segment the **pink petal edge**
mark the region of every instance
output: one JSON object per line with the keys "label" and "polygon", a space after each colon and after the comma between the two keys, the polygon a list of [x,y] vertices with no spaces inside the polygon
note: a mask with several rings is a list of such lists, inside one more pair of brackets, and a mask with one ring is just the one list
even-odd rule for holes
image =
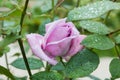
{"label": "pink petal edge", "polygon": [[27,35],[26,35],[28,42],[31,48],[33,53],[38,57],[43,60],[48,61],[48,63],[53,64],[51,65],[56,65],[58,63],[57,60],[53,59],[46,55],[47,54],[43,52],[45,51],[43,51],[41,46],[42,44],[43,37],[41,35],[37,34],[29,34]]}
{"label": "pink petal edge", "polygon": [[53,22],[49,23],[45,25],[46,27],[46,33],[44,39],[43,49],[44,48],[45,48],[47,40],[52,31],[58,26],[55,26],[59,23],[65,23],[66,19],[66,18],[58,20],[57,20]]}

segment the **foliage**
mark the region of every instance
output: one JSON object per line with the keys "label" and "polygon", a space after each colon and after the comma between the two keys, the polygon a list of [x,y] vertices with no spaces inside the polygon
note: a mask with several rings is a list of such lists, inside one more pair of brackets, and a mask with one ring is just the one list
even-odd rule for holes
{"label": "foliage", "polygon": [[3,74],[10,78],[10,79],[15,80],[12,74],[13,73],[10,73],[8,69],[7,69],[2,66],[0,66],[0,74]]}
{"label": "foliage", "polygon": [[[32,70],[37,69],[41,69],[39,68],[43,67],[43,63],[39,60],[34,58],[27,58],[28,62],[30,66],[31,71]],[[23,58],[18,58],[18,59],[11,63],[11,65],[19,69],[21,69],[26,70],[26,66],[25,66]],[[19,63],[19,64],[18,65],[18,63]]]}
{"label": "foliage", "polygon": [[[14,54],[20,56],[22,55],[23,58],[18,58],[11,63],[6,65],[10,66],[9,65],[17,68],[20,69],[28,71],[31,80],[63,80],[68,79],[68,80],[85,77],[89,77],[94,80],[101,80],[93,75],[91,77],[91,73],[96,70],[100,62],[99,63],[99,58],[101,58],[101,56],[114,57],[109,66],[109,70],[111,74],[111,79],[113,80],[119,78],[120,78],[120,45],[120,1],[118,0],[0,0],[0,38],[1,36],[0,43],[0,57],[4,56],[2,55],[7,55],[11,50],[8,45],[18,42],[22,53],[16,54],[18,53]],[[87,36],[81,43],[85,48],[72,57],[67,62],[58,57],[56,58],[59,62],[58,64],[53,66],[45,63],[43,64],[42,60],[36,59],[38,58],[33,58],[34,55],[29,56],[31,57],[26,57],[25,51],[27,53],[29,49],[28,43],[27,45],[26,42],[26,34],[33,33],[37,33],[43,35],[45,34],[45,25],[50,22],[54,21],[58,19],[65,18],[66,16],[68,22],[69,21],[70,21],[74,23],[76,27],[80,32],[80,34],[88,35]],[[29,77],[28,76],[22,77],[17,76],[15,77],[14,78],[15,74],[12,74],[10,69],[6,69],[5,67],[1,66],[0,67],[0,74],[4,75],[12,80],[25,80]],[[33,72],[30,70],[38,70],[38,72],[32,75],[30,75],[30,71]],[[41,68],[44,68],[44,71],[40,71]],[[26,4],[27,2],[25,1],[28,1],[28,5]],[[16,56],[11,56],[14,57]]]}
{"label": "foliage", "polygon": [[113,59],[110,64],[110,69],[109,67],[110,71],[111,75],[112,75],[112,79],[115,79],[120,77],[120,72],[119,74],[120,68],[119,70],[120,64],[120,63],[119,59]]}
{"label": "foliage", "polygon": [[49,72],[43,71],[45,72],[40,72],[35,74],[31,77],[32,79],[33,80],[48,80],[46,79],[53,80],[63,80],[62,74],[61,76],[60,74],[56,72],[51,72],[53,71]]}
{"label": "foliage", "polygon": [[[69,62],[66,64],[65,72],[68,77],[72,78],[83,77],[88,75],[96,69],[99,63],[99,58],[95,53],[90,51],[91,50],[85,49],[83,50],[71,58]],[[77,62],[74,62],[75,61]]]}

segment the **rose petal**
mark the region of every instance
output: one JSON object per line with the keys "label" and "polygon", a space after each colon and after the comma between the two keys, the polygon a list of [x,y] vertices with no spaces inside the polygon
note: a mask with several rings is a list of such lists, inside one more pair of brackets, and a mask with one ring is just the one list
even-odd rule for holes
{"label": "rose petal", "polygon": [[59,41],[53,42],[47,44],[45,50],[51,55],[55,57],[56,56],[61,56],[65,55],[68,51],[71,45],[71,43],[72,39],[76,37],[77,36],[71,36],[73,37],[68,37],[63,39]]}
{"label": "rose petal", "polygon": [[55,24],[61,23],[65,23],[66,19],[65,17],[64,19],[60,19],[53,22],[49,23],[45,25],[46,29],[46,32],[53,30],[53,28],[58,27],[54,25],[57,25]]}
{"label": "rose petal", "polygon": [[74,24],[71,22],[67,22],[66,25],[70,26],[72,28],[72,32],[71,35],[74,36],[78,36],[80,33],[76,28]]}
{"label": "rose petal", "polygon": [[76,54],[77,52],[82,50],[84,46],[79,44],[83,41],[82,40],[87,36],[83,35],[79,35],[79,36],[75,38],[72,40],[72,44],[70,49],[68,53],[67,52],[67,56],[66,54],[65,57],[69,56],[70,57]]}
{"label": "rose petal", "polygon": [[57,64],[57,61],[53,59],[46,55],[42,49],[41,45],[42,46],[43,37],[41,35],[37,34],[30,34],[26,36],[29,44],[31,48],[33,53],[38,57],[43,60],[47,61],[51,64],[53,65]]}
{"label": "rose petal", "polygon": [[58,24],[63,23],[61,24],[65,24],[66,18],[58,20],[57,20],[51,23],[47,24],[46,25],[46,33],[44,39],[43,49],[44,48],[45,48],[47,41],[53,31],[57,26],[58,28]]}
{"label": "rose petal", "polygon": [[[58,41],[63,39],[69,36],[70,36],[71,32],[71,28],[66,26],[64,25],[66,24],[62,24],[57,26],[60,28],[55,28],[53,31],[53,33],[52,31],[47,40],[47,43],[52,42]],[[59,27],[60,26],[62,27]],[[64,28],[64,26],[65,26],[65,27]]]}

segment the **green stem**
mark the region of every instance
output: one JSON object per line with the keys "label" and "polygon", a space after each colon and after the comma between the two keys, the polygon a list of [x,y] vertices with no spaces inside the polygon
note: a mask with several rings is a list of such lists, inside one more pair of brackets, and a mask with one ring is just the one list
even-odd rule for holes
{"label": "green stem", "polygon": [[50,71],[50,70],[52,66],[53,65],[50,65],[47,61],[46,66],[45,72],[46,71]]}
{"label": "green stem", "polygon": [[[28,73],[31,78],[32,74],[30,70],[30,69],[27,58],[25,52],[23,44],[21,37],[19,40],[18,38],[18,41],[22,54],[24,60]],[[24,8],[21,16],[20,25],[21,29],[19,33],[20,37],[21,35],[22,29],[24,18],[25,17],[28,4],[29,0],[26,0]]]}
{"label": "green stem", "polygon": [[77,0],[77,4],[76,7],[79,7],[80,3],[80,0]]}
{"label": "green stem", "polygon": [[22,41],[21,39],[18,39],[18,41],[22,54],[26,67],[29,75],[31,78],[32,75],[28,62],[25,52]]}
{"label": "green stem", "polygon": [[108,35],[111,35],[115,33],[120,31],[120,29],[118,29],[114,31],[109,33]]}
{"label": "green stem", "polygon": [[72,78],[69,79],[72,80]]}
{"label": "green stem", "polygon": [[21,36],[22,29],[24,18],[25,17],[28,4],[29,0],[26,0],[24,8],[21,16],[20,25],[21,29],[19,33]]}
{"label": "green stem", "polygon": [[7,54],[5,52],[5,57],[7,69],[9,70],[9,66]]}
{"label": "green stem", "polygon": [[54,0],[52,0],[52,8],[54,8]]}
{"label": "green stem", "polygon": [[[5,58],[7,69],[10,70],[9,67],[9,65],[7,55],[5,52]],[[9,80],[9,78],[6,79]]]}
{"label": "green stem", "polygon": [[56,9],[65,1],[63,0],[58,0],[57,5],[56,4],[55,9]]}
{"label": "green stem", "polygon": [[62,57],[60,57],[60,62],[65,66],[66,66],[62,59]]}
{"label": "green stem", "polygon": [[54,0],[52,0],[52,21],[54,21],[55,11],[54,4]]}
{"label": "green stem", "polygon": [[118,57],[120,60],[120,56],[119,51],[117,45],[115,45],[115,49]]}
{"label": "green stem", "polygon": [[104,20],[104,22],[105,24],[112,10],[110,10],[107,14]]}
{"label": "green stem", "polygon": [[[60,61],[63,65],[65,67],[66,66],[64,62],[63,61],[62,57],[60,57]],[[65,80],[72,80],[72,78],[70,78],[66,77]]]}

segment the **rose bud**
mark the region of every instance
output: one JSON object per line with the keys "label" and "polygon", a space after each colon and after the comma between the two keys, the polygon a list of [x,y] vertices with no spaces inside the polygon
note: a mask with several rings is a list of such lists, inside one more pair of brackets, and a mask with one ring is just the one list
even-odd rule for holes
{"label": "rose bud", "polygon": [[79,51],[80,51],[85,47],[79,43],[83,42],[81,41],[87,36],[83,35],[80,35],[79,31],[76,28],[72,22],[66,22],[66,18],[64,19],[56,20],[56,21],[46,24],[46,32],[45,36],[44,36],[37,34],[28,34],[27,37],[28,42],[31,48],[33,53],[38,57],[43,60],[44,60],[53,65],[56,65],[58,62],[55,58],[58,56],[62,57],[67,60],[68,60]]}

